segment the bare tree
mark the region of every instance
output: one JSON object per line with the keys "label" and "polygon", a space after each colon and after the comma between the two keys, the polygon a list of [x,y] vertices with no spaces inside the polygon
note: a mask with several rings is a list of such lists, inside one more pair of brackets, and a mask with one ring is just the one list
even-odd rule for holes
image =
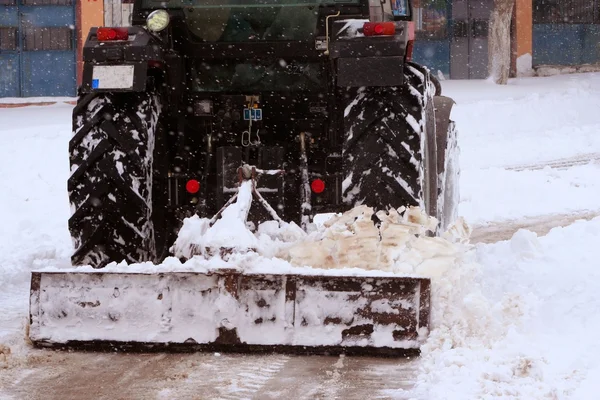
{"label": "bare tree", "polygon": [[507,84],[510,70],[511,52],[510,29],[511,21],[515,0],[494,0],[494,9],[491,15],[489,29],[489,73],[494,82],[498,84]]}

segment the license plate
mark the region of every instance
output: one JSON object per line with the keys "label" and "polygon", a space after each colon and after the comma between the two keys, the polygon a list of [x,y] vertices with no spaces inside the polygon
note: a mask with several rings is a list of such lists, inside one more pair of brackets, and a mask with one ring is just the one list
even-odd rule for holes
{"label": "license plate", "polygon": [[248,120],[252,119],[254,121],[262,120],[262,109],[250,109],[246,108],[245,110],[244,108],[244,120]]}
{"label": "license plate", "polygon": [[92,89],[129,89],[133,88],[134,70],[134,65],[119,65],[115,66],[93,66],[92,83]]}

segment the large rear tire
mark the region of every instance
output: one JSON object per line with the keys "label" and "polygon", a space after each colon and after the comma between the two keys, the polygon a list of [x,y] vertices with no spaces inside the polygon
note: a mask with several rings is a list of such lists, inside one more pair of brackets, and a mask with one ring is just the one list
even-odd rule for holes
{"label": "large rear tire", "polygon": [[160,224],[158,213],[153,213],[153,162],[156,136],[159,129],[160,102],[157,95],[150,93],[124,93],[120,94],[92,94],[81,96],[73,112],[73,126],[74,134],[69,144],[71,175],[68,181],[69,197],[72,211],[69,226],[75,249],[72,258],[73,265],[89,265],[99,268],[113,261],[142,262],[155,260],[162,255],[163,249],[156,246],[155,225]]}
{"label": "large rear tire", "polygon": [[[429,190],[437,191],[436,179],[429,179],[427,175],[437,176],[433,163],[428,163],[424,155],[432,150],[435,155],[435,148],[427,147],[436,145],[427,138],[436,137],[433,116],[432,99],[435,89],[428,76],[409,64],[405,68],[405,84],[401,87],[371,87],[358,89],[348,100],[344,113],[345,140],[343,149],[344,161],[344,179],[342,185],[343,200],[346,205],[352,207],[363,204],[379,210],[404,206],[420,206],[429,212],[430,202]],[[433,181],[435,188],[430,187]]]}

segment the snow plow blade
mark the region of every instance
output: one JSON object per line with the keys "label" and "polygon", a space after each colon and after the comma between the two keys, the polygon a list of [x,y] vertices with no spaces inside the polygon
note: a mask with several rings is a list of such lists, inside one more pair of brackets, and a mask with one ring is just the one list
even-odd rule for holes
{"label": "snow plow blade", "polygon": [[430,306],[430,280],[421,278],[340,276],[274,274],[244,274],[234,270],[220,270],[208,273],[187,272],[139,273],[103,272],[32,272],[30,307],[30,338],[35,346],[82,349],[101,351],[201,351],[276,352],[314,354],[333,354],[404,355],[417,352],[428,333]]}

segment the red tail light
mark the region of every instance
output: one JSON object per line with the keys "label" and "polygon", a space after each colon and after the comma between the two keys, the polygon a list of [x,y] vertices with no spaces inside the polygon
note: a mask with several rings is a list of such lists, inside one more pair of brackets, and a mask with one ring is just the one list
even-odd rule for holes
{"label": "red tail light", "polygon": [[394,22],[368,22],[363,25],[363,32],[365,36],[387,36],[394,35],[396,26]]}
{"label": "red tail light", "polygon": [[158,60],[149,60],[148,63],[148,67],[151,68],[162,68],[163,64],[163,62]]}
{"label": "red tail light", "polygon": [[325,189],[325,183],[323,180],[319,179],[316,179],[311,182],[311,189],[314,193],[318,194],[322,193]]}
{"label": "red tail light", "polygon": [[186,183],[186,191],[191,194],[193,194],[197,193],[200,189],[200,184],[197,180],[191,179]]}
{"label": "red tail light", "polygon": [[406,53],[406,61],[411,61],[412,59],[413,54],[414,42],[415,41],[411,40],[407,42]]}
{"label": "red tail light", "polygon": [[113,28],[101,27],[97,29],[97,37],[98,41],[107,41],[128,40],[128,28]]}

